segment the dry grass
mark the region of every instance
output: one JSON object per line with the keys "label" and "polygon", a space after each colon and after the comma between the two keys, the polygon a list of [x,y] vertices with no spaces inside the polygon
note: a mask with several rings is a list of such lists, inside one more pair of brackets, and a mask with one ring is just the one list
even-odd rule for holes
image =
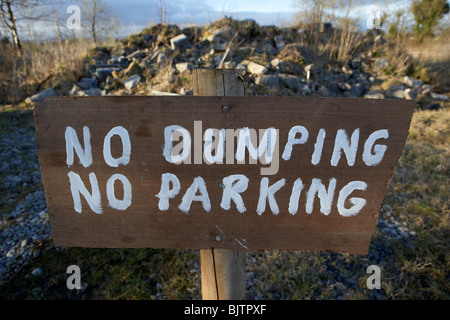
{"label": "dry grass", "polygon": [[416,77],[421,78],[425,81],[432,82],[436,90],[445,93],[450,91],[450,32],[445,32],[439,36],[432,38],[426,38],[420,43],[410,38],[403,40],[402,44],[405,48],[417,62],[414,72]]}
{"label": "dry grass", "polygon": [[[86,64],[84,60],[94,46],[90,40],[84,39],[72,39],[64,41],[60,44],[56,42],[47,41],[39,42],[25,42],[20,55],[14,50],[10,44],[0,44],[0,103],[7,104],[16,104],[22,101],[27,97],[41,90],[51,86],[59,93],[69,90],[74,82],[85,73]],[[111,41],[106,42],[110,45]]]}

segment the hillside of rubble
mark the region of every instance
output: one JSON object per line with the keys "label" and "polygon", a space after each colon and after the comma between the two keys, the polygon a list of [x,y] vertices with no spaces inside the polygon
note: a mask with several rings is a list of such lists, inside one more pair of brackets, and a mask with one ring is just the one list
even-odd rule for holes
{"label": "hillside of rubble", "polygon": [[373,29],[363,33],[335,28],[329,24],[308,24],[301,27],[280,28],[273,26],[261,26],[252,20],[237,21],[227,17],[206,26],[190,26],[182,29],[175,25],[157,24],[112,45],[92,48],[84,59],[77,78],[69,81],[55,75],[40,85],[39,91],[27,98],[27,103],[33,103],[54,95],[88,96],[105,95],[192,95],[191,73],[194,68],[215,68],[238,69],[246,73],[248,95],[347,97],[377,99],[404,99],[415,100],[417,108],[434,110],[448,106],[449,96],[448,69],[437,71],[427,67],[396,42],[385,39],[383,33]]}

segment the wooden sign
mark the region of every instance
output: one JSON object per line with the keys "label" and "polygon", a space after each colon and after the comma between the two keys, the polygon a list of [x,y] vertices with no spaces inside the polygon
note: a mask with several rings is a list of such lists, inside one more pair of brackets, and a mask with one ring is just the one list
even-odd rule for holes
{"label": "wooden sign", "polygon": [[403,150],[413,110],[411,101],[338,98],[268,97],[133,97],[50,98],[35,107],[38,151],[54,243],[61,246],[184,248],[196,249],[217,248],[253,251],[276,249],[345,252],[361,254],[367,253],[372,234],[377,224],[379,211],[396,164]]}

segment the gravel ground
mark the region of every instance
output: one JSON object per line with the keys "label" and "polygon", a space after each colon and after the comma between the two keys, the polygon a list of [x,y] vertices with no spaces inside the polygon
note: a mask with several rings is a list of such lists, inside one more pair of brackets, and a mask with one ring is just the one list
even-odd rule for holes
{"label": "gravel ground", "polygon": [[2,216],[0,222],[0,281],[7,279],[16,273],[24,266],[28,265],[33,258],[39,256],[40,252],[38,247],[41,241],[51,238],[51,232],[47,212],[45,194],[42,188],[41,179],[35,141],[35,132],[28,127],[26,128],[16,128],[8,132],[0,134],[0,189],[8,194],[7,199],[3,199],[2,207],[15,205],[14,209]]}

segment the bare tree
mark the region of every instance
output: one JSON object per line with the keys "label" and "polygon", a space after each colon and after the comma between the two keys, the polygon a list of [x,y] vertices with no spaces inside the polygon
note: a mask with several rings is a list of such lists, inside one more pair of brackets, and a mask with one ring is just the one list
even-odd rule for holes
{"label": "bare tree", "polygon": [[168,0],[158,0],[158,11],[160,19],[160,21],[162,24],[166,24],[169,22],[168,19]]}
{"label": "bare tree", "polygon": [[12,41],[13,43],[15,48],[19,50],[22,48],[21,42],[18,33],[18,28],[13,8],[14,4],[11,0],[1,0],[0,5],[0,6],[2,21],[5,26],[9,31],[11,33]]}
{"label": "bare tree", "polygon": [[116,27],[117,23],[115,16],[110,8],[105,1],[101,0],[80,0],[81,8],[82,20],[86,23],[93,41],[96,44],[100,37],[112,31]]}
{"label": "bare tree", "polygon": [[54,5],[55,1],[51,2],[50,0],[0,0],[0,16],[3,26],[7,29],[11,36],[15,48],[20,52],[22,45],[19,35],[19,23],[25,21],[46,21],[48,17],[54,9],[50,5]]}

